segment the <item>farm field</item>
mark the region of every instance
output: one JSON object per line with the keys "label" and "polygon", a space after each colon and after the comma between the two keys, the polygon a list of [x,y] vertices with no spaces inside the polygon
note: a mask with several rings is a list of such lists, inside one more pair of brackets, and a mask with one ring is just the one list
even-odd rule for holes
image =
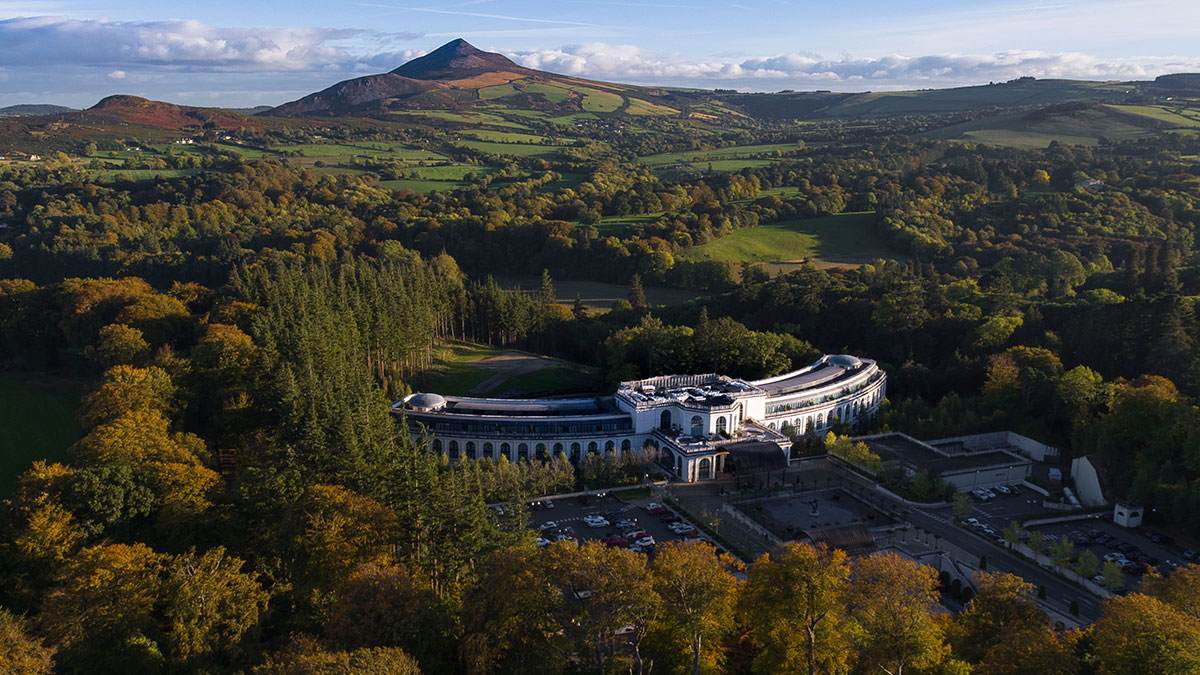
{"label": "farm field", "polygon": [[1149,105],[1114,105],[1107,106],[1121,112],[1142,116],[1177,127],[1200,128],[1200,109]]}
{"label": "farm field", "polygon": [[510,349],[502,349],[462,342],[452,342],[446,344],[432,371],[418,379],[419,389],[447,395],[472,396],[493,396],[518,398],[540,396],[552,396],[595,392],[600,385],[598,372],[592,368],[552,358]]}
{"label": "farm field", "polygon": [[505,143],[486,141],[463,140],[455,143],[456,145],[495,155],[503,155],[519,157],[526,157],[547,156],[556,154],[561,146],[538,144],[516,143]]}
{"label": "farm field", "polygon": [[66,458],[68,448],[82,435],[75,418],[82,387],[78,382],[51,380],[31,374],[0,374],[0,498],[11,495],[16,486],[16,478],[35,460],[61,461]]}
{"label": "farm field", "polygon": [[1003,129],[986,129],[965,132],[963,135],[965,139],[987,144],[1028,150],[1048,147],[1051,142],[1056,141],[1066,144],[1092,146],[1098,144],[1098,139],[1094,137],[1065,134],[1055,134]]}
{"label": "farm field", "polygon": [[662,167],[679,164],[701,165],[732,160],[763,160],[764,164],[769,164],[771,160],[778,159],[783,153],[799,151],[803,147],[795,144],[762,144],[760,145],[734,146],[716,149],[657,154],[645,156],[638,159],[639,162],[651,167]]}
{"label": "farm field", "polygon": [[792,220],[761,225],[757,227],[741,229],[730,234],[702,245],[686,249],[678,255],[683,260],[713,260],[736,263],[768,263],[769,268],[778,272],[787,271],[807,262],[826,267],[851,267],[870,262],[879,258],[893,258],[898,256],[879,239],[873,228],[874,213],[870,212],[856,212],[810,219]]}
{"label": "farm field", "polygon": [[656,213],[625,216],[607,216],[602,218],[595,226],[599,231],[602,236],[622,236],[629,232],[631,226],[639,224],[651,223],[661,216],[662,212]]}

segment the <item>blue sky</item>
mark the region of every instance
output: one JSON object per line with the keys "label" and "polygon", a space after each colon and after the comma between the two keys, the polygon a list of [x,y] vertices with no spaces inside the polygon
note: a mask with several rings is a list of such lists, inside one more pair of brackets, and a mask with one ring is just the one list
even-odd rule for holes
{"label": "blue sky", "polygon": [[502,52],[526,66],[617,81],[768,91],[783,89],[877,90],[982,83],[1025,75],[1098,79],[1143,79],[1167,72],[1200,71],[1200,0],[842,0],[838,2],[798,0],[452,0],[448,2],[393,2],[389,0],[255,0],[178,3],[144,0],[112,0],[103,3],[68,0],[0,0],[0,105],[42,101],[83,107],[110,93],[128,93],[189,104],[242,106],[281,103],[351,76],[387,70],[454,37],[464,37],[480,48]]}

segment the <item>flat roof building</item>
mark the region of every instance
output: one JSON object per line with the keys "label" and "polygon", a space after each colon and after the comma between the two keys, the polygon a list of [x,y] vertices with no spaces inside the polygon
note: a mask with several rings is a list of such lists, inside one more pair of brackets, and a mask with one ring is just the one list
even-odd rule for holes
{"label": "flat roof building", "polygon": [[451,460],[507,458],[511,461],[541,459],[561,454],[578,463],[586,453],[648,452],[672,477],[689,482],[714,479],[727,470],[726,458],[745,443],[771,444],[786,463],[792,439],[786,434],[821,433],[837,423],[852,424],[865,416],[874,416],[885,395],[886,376],[874,361],[845,355],[825,356],[807,368],[755,382],[716,374],[666,375],[621,383],[613,395],[567,399],[502,399],[447,396],[417,392],[392,405],[393,413],[404,418],[415,436],[430,438],[431,450],[446,454]]}

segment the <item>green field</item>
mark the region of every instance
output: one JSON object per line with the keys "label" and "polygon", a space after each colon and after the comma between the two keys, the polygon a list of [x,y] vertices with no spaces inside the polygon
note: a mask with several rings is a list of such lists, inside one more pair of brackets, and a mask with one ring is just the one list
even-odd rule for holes
{"label": "green field", "polygon": [[571,91],[563,87],[542,83],[532,83],[524,86],[524,91],[531,94],[539,94],[543,96],[552,103],[562,103],[569,100]]}
{"label": "green field", "polygon": [[1109,107],[1115,110],[1148,118],[1177,127],[1192,128],[1200,128],[1200,110],[1187,108],[1147,105],[1110,105]]}
{"label": "green field", "polygon": [[473,125],[485,125],[522,130],[529,130],[526,126],[508,120],[498,115],[481,112],[463,112],[432,110],[414,111],[397,112],[393,114],[399,117],[422,117],[444,121]]}
{"label": "green field", "polygon": [[897,256],[879,238],[873,226],[874,212],[859,212],[809,219],[783,221],[738,230],[728,235],[701,245],[683,250],[678,257],[685,260],[715,260],[736,263],[772,263],[777,270],[785,270],[809,261],[820,266],[852,266],[870,262],[879,258],[893,258]]}
{"label": "green field", "polygon": [[656,104],[641,99],[633,98],[629,98],[625,111],[628,115],[643,116],[662,116],[677,115],[679,111],[669,107]]}
{"label": "green field", "polygon": [[640,163],[653,167],[664,167],[677,164],[690,164],[694,166],[701,167],[709,163],[726,163],[730,160],[764,160],[762,165],[769,164],[771,160],[778,159],[783,153],[794,152],[802,148],[795,144],[762,144],[760,145],[732,146],[718,149],[667,153],[645,156],[638,159]]}
{"label": "green field", "polygon": [[522,157],[549,156],[557,153],[560,146],[518,143],[505,143],[486,141],[464,140],[456,143],[456,145],[472,149],[489,154]]}
{"label": "green field", "polygon": [[514,143],[524,143],[548,145],[556,144],[549,139],[543,136],[518,132],[483,129],[464,131],[461,135],[475,140]]}
{"label": "green field", "polygon": [[51,380],[47,378],[21,374],[0,374],[0,497],[11,495],[15,487],[17,476],[38,459],[61,461],[66,458],[67,450],[82,435],[74,416],[80,400],[80,385],[76,382]]}
{"label": "green field", "polygon": [[418,389],[447,395],[472,396],[498,396],[518,398],[538,396],[551,396],[595,392],[600,386],[599,373],[592,368],[552,358],[514,350],[506,350],[467,343],[453,342],[445,345],[439,354],[432,370],[416,379]]}
{"label": "green field", "polygon": [[583,94],[582,106],[585,111],[592,112],[610,113],[618,110],[624,105],[625,101],[624,97],[614,93],[593,89],[582,89],[578,90]]}
{"label": "green field", "polygon": [[[554,282],[558,303],[571,306],[577,297],[587,309],[601,311],[608,311],[616,301],[628,299],[629,290],[627,285],[593,281],[577,280],[557,280]],[[648,302],[652,305],[679,305],[703,296],[702,292],[682,289],[656,286],[648,286],[644,288]],[[532,292],[539,288],[540,278],[529,278],[498,278],[497,281],[506,288],[521,289]]]}
{"label": "green field", "polygon": [[603,217],[595,226],[602,236],[623,236],[627,234],[632,226],[654,222],[661,216],[662,212],[657,213],[623,216],[611,216]]}

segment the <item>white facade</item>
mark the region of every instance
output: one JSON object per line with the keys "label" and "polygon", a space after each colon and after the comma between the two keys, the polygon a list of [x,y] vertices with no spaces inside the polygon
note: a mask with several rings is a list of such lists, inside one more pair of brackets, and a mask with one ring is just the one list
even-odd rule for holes
{"label": "white facade", "polygon": [[886,377],[873,361],[842,355],[826,356],[807,368],[765,380],[749,381],[717,375],[669,375],[622,383],[613,396],[575,399],[486,399],[413,394],[393,405],[393,412],[406,418],[413,433],[431,436],[431,449],[452,459],[497,459],[503,454],[511,461],[563,455],[577,462],[587,453],[626,453],[645,450],[654,454],[659,464],[676,478],[689,482],[714,479],[725,470],[730,445],[751,440],[775,443],[786,456],[792,440],[781,432],[790,427],[795,433],[823,433],[837,423],[851,424],[875,414],[885,395]]}

